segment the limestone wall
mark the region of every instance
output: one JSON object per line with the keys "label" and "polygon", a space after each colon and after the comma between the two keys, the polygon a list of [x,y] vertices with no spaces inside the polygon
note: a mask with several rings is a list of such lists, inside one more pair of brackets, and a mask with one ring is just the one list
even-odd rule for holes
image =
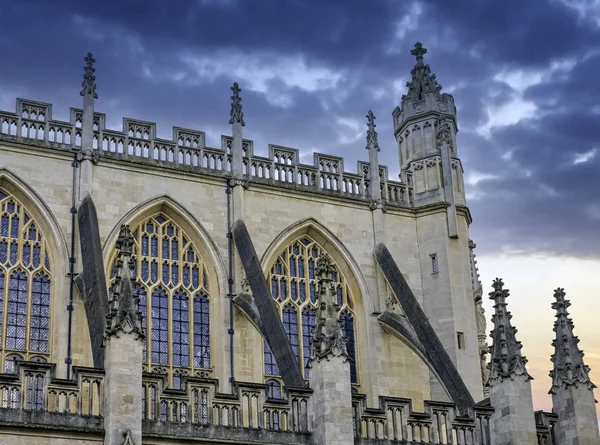
{"label": "limestone wall", "polygon": [[[358,371],[361,391],[367,393],[373,405],[381,394],[413,398],[418,406],[431,396],[426,368],[419,358],[399,341],[384,333],[374,315],[385,310],[385,295],[377,295],[376,263],[373,258],[373,214],[366,202],[251,183],[244,195],[245,221],[265,270],[289,239],[307,232],[328,251],[346,276],[356,298]],[[224,382],[228,380],[228,307],[226,299],[227,215],[225,179],[101,157],[93,169],[93,198],[98,212],[100,235],[103,242],[105,263],[110,262],[118,226],[123,223],[134,223],[154,211],[163,211],[176,220],[194,239],[211,270],[211,336],[215,377]],[[417,298],[422,302],[430,318],[450,318],[451,327],[439,333],[448,350],[455,350],[456,330],[462,329],[467,337],[467,360],[459,359],[459,368],[474,392],[480,379],[478,361],[473,362],[473,373],[470,372],[471,355],[477,357],[476,333],[471,299],[467,226],[463,216],[459,241],[448,240],[444,206],[424,212],[390,206],[384,216],[386,243]],[[30,205],[46,205],[56,222],[55,263],[63,263],[55,277],[64,277],[68,263],[66,253],[71,227],[70,215],[72,170],[70,153],[0,141],[0,165],[7,181],[16,176],[35,198]],[[263,381],[262,339],[252,324],[235,310],[235,361],[238,380]],[[54,283],[52,361],[62,365],[66,352],[66,297],[68,293],[68,279],[57,278]],[[88,366],[92,364],[85,314],[80,297],[75,296],[73,364]],[[442,315],[436,301],[442,298],[452,299],[456,312]],[[435,278],[429,271],[431,253],[439,254],[440,272]]]}

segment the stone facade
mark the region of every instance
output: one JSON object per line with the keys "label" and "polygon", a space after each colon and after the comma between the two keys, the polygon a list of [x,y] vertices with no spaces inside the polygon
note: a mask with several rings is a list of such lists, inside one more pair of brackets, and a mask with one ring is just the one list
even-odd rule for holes
{"label": "stone facade", "polygon": [[[69,123],[52,119],[52,105],[17,98],[17,112],[0,112],[0,203],[7,227],[0,235],[0,277],[5,307],[0,323],[13,323],[8,315],[24,297],[28,320],[41,316],[48,324],[25,323],[29,332],[19,344],[20,331],[0,344],[0,415],[0,433],[7,443],[17,443],[26,436],[36,443],[184,443],[192,438],[217,443],[358,443],[372,439],[415,442],[488,444],[507,429],[493,420],[514,403],[533,420],[530,394],[508,383],[484,400],[482,360],[481,286],[477,279],[469,233],[471,216],[465,200],[462,168],[456,144],[457,120],[453,97],[444,93],[423,59],[426,50],[418,43],[412,53],[417,58],[408,92],[392,115],[401,163],[401,181],[389,180],[387,167],[378,163],[379,145],[373,112],[367,113],[367,161],[359,161],[356,173],[347,171],[342,158],[316,152],[313,165],[300,164],[298,149],[270,144],[267,156],[256,156],[243,113],[240,86],[232,85],[231,136],[222,136],[219,149],[207,146],[204,132],[174,127],[172,140],[157,138],[155,123],[124,118],[122,131],[105,128],[106,115],[95,111],[97,97],[92,54],[85,58],[82,109],[71,109]],[[554,433],[556,419],[542,412],[537,435]],[[27,279],[32,287],[21,295],[10,289]],[[319,277],[318,258],[329,258],[331,267]],[[14,257],[3,258],[1,242],[16,248]],[[333,347],[317,353],[311,347],[314,339]],[[13,223],[17,208],[25,225]],[[325,290],[328,301],[323,308],[319,290]],[[69,271],[72,264],[77,275],[71,283]],[[74,200],[77,223],[71,221]]]}

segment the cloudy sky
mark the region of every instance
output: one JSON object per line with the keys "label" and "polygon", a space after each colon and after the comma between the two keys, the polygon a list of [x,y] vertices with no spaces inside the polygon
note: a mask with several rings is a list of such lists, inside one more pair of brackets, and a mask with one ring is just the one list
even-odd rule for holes
{"label": "cloudy sky", "polygon": [[159,136],[169,137],[173,125],[204,130],[208,146],[219,146],[220,134],[229,134],[229,88],[234,80],[241,84],[246,125],[245,136],[254,140],[257,154],[266,155],[267,142],[299,148],[309,164],[315,151],[345,156],[345,166],[353,170],[357,160],[365,158],[365,113],[371,108],[377,117],[382,160],[395,177],[399,172],[397,151],[392,129],[391,111],[399,103],[415,59],[408,52],[418,40],[429,50],[425,58],[445,91],[454,95],[459,115],[459,151],[465,170],[469,204],[473,215],[472,236],[476,242],[481,276],[486,290],[495,276],[502,276],[512,293],[509,303],[533,373],[536,407],[547,409],[552,329],[551,290],[562,285],[573,302],[572,314],[595,381],[600,381],[600,338],[595,330],[600,284],[600,147],[600,0],[471,0],[334,0],[132,0],[126,1],[24,0],[3,3],[0,18],[0,109],[13,110],[16,95],[54,104],[54,118],[67,120],[69,107],[78,106],[84,54],[91,50],[97,59],[98,111],[106,112],[110,128],[120,128],[122,116],[157,122]]}

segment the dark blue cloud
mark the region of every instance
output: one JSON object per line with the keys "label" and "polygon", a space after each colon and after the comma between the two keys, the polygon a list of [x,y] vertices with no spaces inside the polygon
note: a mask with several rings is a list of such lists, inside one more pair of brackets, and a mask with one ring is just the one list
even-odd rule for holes
{"label": "dark blue cloud", "polygon": [[219,135],[228,133],[230,84],[236,79],[241,85],[246,123],[245,136],[255,140],[255,152],[265,155],[268,143],[294,146],[307,153],[313,150],[344,156],[346,168],[354,171],[357,159],[366,159],[363,133],[366,110],[372,109],[377,116],[382,161],[397,175],[398,159],[390,113],[398,103],[414,61],[408,52],[417,39],[430,49],[426,57],[441,84],[455,96],[459,114],[459,152],[463,160],[474,223],[471,230],[480,251],[495,252],[506,248],[584,257],[600,257],[600,219],[600,175],[595,174],[600,166],[600,85],[594,76],[600,69],[600,35],[596,24],[558,0],[529,2],[512,0],[440,1],[347,0],[326,2],[314,0],[204,0],[167,2],[160,0],[128,1],[32,0],[4,5],[0,20],[0,105],[12,108],[15,94],[53,103],[55,117],[66,119],[70,106],[80,106],[79,94],[84,54],[92,50],[97,58],[98,110],[108,114],[109,123],[118,126],[123,116],[158,122],[159,136],[169,137],[173,125],[206,130],[209,145],[219,146]]}

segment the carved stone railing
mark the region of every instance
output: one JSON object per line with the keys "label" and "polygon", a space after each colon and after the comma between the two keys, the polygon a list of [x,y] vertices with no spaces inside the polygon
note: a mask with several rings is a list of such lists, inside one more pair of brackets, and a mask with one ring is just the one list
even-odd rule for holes
{"label": "carved stone railing", "polygon": [[[229,176],[231,169],[231,136],[221,136],[221,148],[210,148],[205,145],[205,133],[200,131],[174,127],[171,140],[156,137],[156,123],[124,118],[122,132],[105,128],[106,118],[103,113],[95,113],[93,127],[93,147],[101,157],[137,163],[152,164],[166,168],[182,169],[206,175]],[[248,182],[264,183],[303,191],[332,194],[358,200],[369,201],[369,163],[362,161],[358,162],[358,173],[345,172],[343,158],[315,152],[313,165],[300,164],[299,150],[292,148],[270,145],[268,158],[254,155],[253,141],[243,139],[243,172]],[[0,111],[0,141],[17,142],[57,150],[70,151],[81,148],[82,130],[82,109],[71,109],[69,122],[52,120],[52,105],[17,98],[16,113]],[[381,194],[387,205],[409,208],[412,204],[412,184],[389,180],[387,166],[380,166]]]}
{"label": "carved stone railing", "polygon": [[166,377],[162,374],[143,373],[143,375],[143,419],[151,421],[173,422],[262,429],[278,431],[310,432],[309,411],[308,405],[311,391],[306,389],[292,389],[284,388],[281,399],[267,398],[267,385],[237,382],[234,394],[218,393],[218,380],[199,377],[183,377],[182,391],[166,388]]}
{"label": "carved stone railing", "polygon": [[91,416],[99,416],[102,412],[102,386],[104,371],[91,368],[73,367],[73,380],[60,379],[55,376],[55,365],[37,362],[19,361],[16,365],[14,374],[0,374],[0,408],[7,408],[15,410],[43,411],[47,412]]}
{"label": "carved stone railing", "polygon": [[356,438],[375,440],[401,441],[408,444],[417,443],[449,444],[462,445],[492,445],[491,438],[493,434],[491,420],[493,408],[474,405],[466,416],[459,416],[453,403],[425,401],[425,412],[413,412],[411,400],[398,398],[380,397],[380,405],[377,409],[365,407],[366,399],[365,395],[353,394],[353,420],[354,434]]}
{"label": "carved stone railing", "polygon": [[535,411],[535,418],[537,433],[538,445],[558,445],[555,432],[556,424],[558,420],[558,416],[556,414],[542,411]]}

